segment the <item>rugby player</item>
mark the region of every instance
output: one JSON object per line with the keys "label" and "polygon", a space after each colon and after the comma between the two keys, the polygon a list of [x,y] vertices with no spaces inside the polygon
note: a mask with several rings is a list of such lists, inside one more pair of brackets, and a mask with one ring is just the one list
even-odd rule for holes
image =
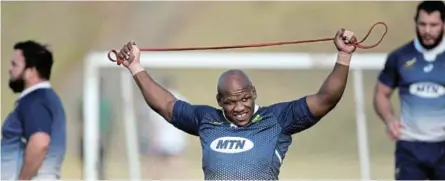
{"label": "rugby player", "polygon": [[342,29],[337,32],[334,39],[334,43],[338,51],[338,58],[332,71],[316,93],[292,101],[279,103],[268,106],[262,107],[254,103],[257,97],[255,88],[248,76],[242,70],[229,70],[223,73],[219,79],[217,89],[216,99],[221,109],[217,109],[206,105],[193,105],[181,100],[177,100],[173,95],[154,81],[139,63],[140,55],[140,50],[133,41],[125,44],[118,54],[119,58],[124,59],[123,65],[129,69],[149,106],[177,128],[195,136],[200,136],[203,157],[202,162],[205,180],[278,180],[279,170],[292,139],[291,135],[309,128],[314,125],[334,108],[340,100],[346,87],[351,57],[356,48],[350,41],[356,41],[353,33]]}
{"label": "rugby player", "polygon": [[33,41],[26,41],[15,44],[13,56],[9,70],[9,86],[14,93],[20,93],[14,109],[7,117],[2,127],[1,152],[1,180],[29,180],[33,179],[54,180],[60,180],[61,165],[64,159],[66,147],[66,141],[65,112],[61,101],[58,95],[51,87],[49,82],[53,63],[53,55],[45,46]]}
{"label": "rugby player", "polygon": [[[378,78],[374,96],[374,109],[384,122],[391,139],[396,140],[395,163],[395,179],[400,180],[445,180],[445,52],[444,30],[445,10],[444,1],[425,1],[418,4],[415,19],[417,37],[413,40],[391,52],[388,56],[385,65]],[[401,117],[399,118],[395,115],[390,101],[392,94],[398,87],[401,105]]]}

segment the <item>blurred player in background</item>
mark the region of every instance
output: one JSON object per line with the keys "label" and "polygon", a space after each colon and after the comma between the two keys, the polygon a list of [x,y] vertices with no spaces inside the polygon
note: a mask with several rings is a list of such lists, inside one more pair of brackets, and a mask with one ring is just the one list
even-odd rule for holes
{"label": "blurred player in background", "polygon": [[[384,67],[379,76],[375,91],[374,106],[377,113],[386,125],[390,138],[397,140],[395,156],[396,160],[396,172],[395,176],[397,180],[445,180],[445,42],[443,38],[444,34],[445,4],[441,1],[424,1],[418,5],[415,18],[417,38],[390,53]],[[390,100],[392,93],[398,86],[401,104],[401,119],[395,116]]]}
{"label": "blurred player in background", "polygon": [[[279,103],[264,107],[254,104],[257,97],[255,88],[246,74],[240,70],[229,70],[222,74],[217,85],[216,100],[222,109],[218,109],[204,105],[193,105],[177,99],[168,91],[154,81],[139,63],[140,51],[134,42],[130,42],[124,45],[118,56],[124,60],[123,65],[129,69],[149,106],[176,127],[192,135],[199,136],[202,148],[202,166],[206,180],[278,180],[279,170],[292,139],[292,135],[309,128],[314,125],[334,108],[340,100],[345,89],[348,76],[351,57],[356,47],[349,43],[356,40],[351,31],[339,30],[335,36],[334,43],[338,51],[337,62],[332,71],[316,94],[306,96],[292,101]],[[190,87],[201,82],[190,82]],[[171,174],[175,174],[175,170],[171,170]]]}
{"label": "blurred player in background", "polygon": [[[183,178],[183,174],[186,173],[185,161],[183,156],[187,142],[187,135],[170,124],[160,115],[150,108],[144,100],[140,107],[140,115],[139,120],[146,122],[149,122],[149,128],[142,132],[141,134],[151,135],[149,144],[154,155],[154,160],[150,160],[152,173],[151,179],[157,180],[160,179],[166,179]],[[175,90],[173,81],[171,77],[163,76],[158,82],[170,92],[174,96],[179,100],[187,101],[185,97],[184,97]],[[175,170],[175,174],[171,174],[171,170]]]}
{"label": "blurred player in background", "polygon": [[[113,113],[111,103],[111,101],[105,96],[103,78],[100,82],[100,87],[99,118],[99,143],[100,143],[99,147],[98,170],[98,180],[106,180],[105,168],[106,156],[108,152],[110,145],[110,140],[113,122]],[[79,135],[80,135],[80,142],[79,148],[80,154],[80,158],[83,163],[84,159],[84,131],[83,127],[84,122],[83,107],[83,99],[81,99],[79,109],[80,131]]]}
{"label": "blurred player in background", "polygon": [[14,93],[20,93],[14,109],[8,116],[5,121],[2,128],[1,151],[1,180],[29,180],[33,179],[56,180],[60,180],[61,168],[65,156],[66,144],[66,123],[65,112],[61,101],[58,95],[51,87],[49,82],[53,63],[53,55],[45,46],[33,41],[26,41],[15,44],[13,56],[9,70],[9,86]]}

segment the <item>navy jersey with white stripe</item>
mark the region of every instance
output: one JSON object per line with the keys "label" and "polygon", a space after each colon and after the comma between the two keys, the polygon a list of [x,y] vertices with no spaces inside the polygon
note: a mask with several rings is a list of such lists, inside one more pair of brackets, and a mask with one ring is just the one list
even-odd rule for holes
{"label": "navy jersey with white stripe", "polygon": [[445,40],[435,48],[428,51],[422,49],[418,40],[414,40],[389,54],[384,68],[379,75],[379,81],[387,86],[394,88],[399,88],[399,92],[401,107],[401,120],[405,127],[402,133],[401,140],[414,141],[423,141],[432,142],[445,141]]}
{"label": "navy jersey with white stripe", "polygon": [[16,180],[22,168],[24,160],[24,155],[28,140],[33,133],[40,132],[44,132],[49,134],[51,138],[50,145],[46,156],[37,174],[33,179],[41,179],[54,180],[60,178],[61,168],[65,153],[66,146],[65,113],[61,102],[57,94],[49,86],[49,84],[41,84],[28,92],[19,99],[14,110],[9,114],[2,127],[1,152],[1,180]]}
{"label": "navy jersey with white stripe", "polygon": [[294,101],[274,104],[266,107],[258,107],[253,115],[251,122],[245,127],[237,127],[226,120],[221,110],[208,106],[194,105],[178,100],[175,104],[171,123],[176,127],[190,134],[195,135],[200,137],[203,157],[202,162],[203,169],[206,180],[278,180],[279,170],[288,149],[292,141],[291,135],[313,126],[318,120],[313,117],[306,102],[306,97]]}

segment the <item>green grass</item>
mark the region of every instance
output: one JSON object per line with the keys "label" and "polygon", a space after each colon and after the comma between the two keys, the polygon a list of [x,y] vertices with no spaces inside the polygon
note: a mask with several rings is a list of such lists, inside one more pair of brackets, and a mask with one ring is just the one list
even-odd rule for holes
{"label": "green grass", "polygon": [[[88,51],[118,48],[127,40],[135,40],[142,46],[179,46],[236,44],[272,41],[298,40],[327,37],[332,37],[338,28],[346,28],[356,32],[360,40],[374,22],[383,21],[389,25],[389,31],[384,41],[377,48],[360,52],[387,52],[412,39],[414,33],[413,18],[416,2],[270,2],[103,2],[2,2],[2,119],[11,110],[15,96],[11,94],[7,85],[7,71],[13,42],[26,39],[35,39],[50,44],[55,54],[56,62],[53,74],[52,83],[61,96],[66,107],[69,124],[69,152],[64,167],[64,179],[80,179],[80,164],[75,156],[77,151],[76,138],[77,130],[76,99],[82,95],[83,58]],[[281,173],[281,179],[311,178],[316,179],[358,179],[359,174],[353,94],[350,81],[344,98],[335,110],[315,127],[295,136],[293,145],[287,154]],[[264,105],[296,98],[317,90],[328,71],[269,71],[248,71],[257,87],[259,95],[259,102]],[[375,70],[365,73],[368,128],[370,139],[370,143],[373,179],[392,179],[393,163],[393,144],[386,139],[382,125],[373,112],[371,106],[371,95],[376,75]],[[222,70],[176,70],[168,69],[150,71],[156,75],[167,73],[177,78],[178,89],[194,103],[215,105],[214,96],[217,77]],[[107,171],[111,179],[128,178],[122,121],[118,119],[113,140]],[[241,50],[235,51],[304,52],[334,52],[336,48],[329,42],[312,44]],[[199,142],[196,138],[191,138],[191,144],[187,152],[190,170],[188,174],[190,178],[202,178]],[[106,94],[112,97],[117,110],[121,110],[120,90],[116,81],[119,77],[118,71],[114,70],[101,71],[105,79]],[[379,27],[371,36],[368,43],[373,44],[383,32]],[[189,86],[193,82],[193,89]]]}

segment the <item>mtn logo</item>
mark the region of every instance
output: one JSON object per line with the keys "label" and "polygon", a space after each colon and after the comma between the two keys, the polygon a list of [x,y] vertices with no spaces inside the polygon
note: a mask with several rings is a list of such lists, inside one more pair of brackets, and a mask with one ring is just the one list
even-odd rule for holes
{"label": "mtn logo", "polygon": [[215,151],[217,152],[226,153],[231,153],[231,154],[235,153],[239,153],[243,152],[248,151],[254,147],[254,143],[250,140],[245,138],[239,137],[221,137],[216,139],[210,144],[210,148]]}
{"label": "mtn logo", "polygon": [[441,85],[433,83],[427,82],[424,82],[420,83],[412,84],[409,89],[410,93],[417,96],[424,98],[436,98],[445,95],[445,87],[444,87]]}

